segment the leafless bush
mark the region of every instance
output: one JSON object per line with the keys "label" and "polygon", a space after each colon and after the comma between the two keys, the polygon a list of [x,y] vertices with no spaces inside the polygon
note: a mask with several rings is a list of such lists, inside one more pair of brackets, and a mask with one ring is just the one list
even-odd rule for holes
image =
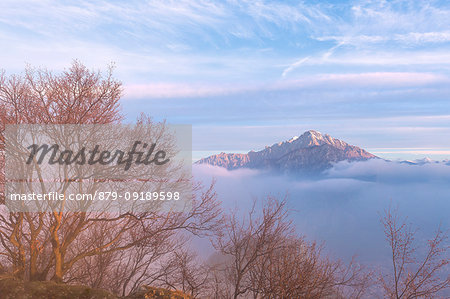
{"label": "leafless bush", "polygon": [[448,238],[447,234],[439,228],[433,238],[428,241],[426,252],[422,258],[419,258],[420,253],[416,244],[415,239],[416,232],[406,223],[406,219],[401,219],[397,210],[393,210],[389,207],[381,221],[384,227],[384,232],[391,251],[392,273],[388,275],[381,275],[380,280],[385,296],[389,298],[435,298],[442,291],[449,288],[450,284],[450,276],[446,270],[449,263],[447,242]]}
{"label": "leafless bush", "polygon": [[242,297],[265,298],[320,298],[345,296],[360,297],[368,286],[368,277],[356,263],[352,263],[346,267],[341,261],[332,261],[324,257],[320,248],[314,243],[310,243],[296,235],[292,225],[288,218],[288,211],[286,207],[286,200],[280,200],[270,197],[264,201],[261,213],[256,210],[256,201],[246,218],[238,217],[235,212],[230,215],[223,233],[215,243],[215,247],[223,257],[223,262],[216,264],[214,270],[214,298],[235,298]]}

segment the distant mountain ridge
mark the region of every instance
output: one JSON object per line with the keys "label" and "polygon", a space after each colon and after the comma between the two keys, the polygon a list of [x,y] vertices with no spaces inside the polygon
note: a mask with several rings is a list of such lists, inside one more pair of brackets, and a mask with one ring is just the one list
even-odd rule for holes
{"label": "distant mountain ridge", "polygon": [[300,136],[296,136],[287,141],[274,144],[260,151],[251,151],[247,154],[223,153],[204,158],[196,162],[196,164],[206,164],[223,167],[229,170],[239,169],[239,168],[262,169],[287,173],[310,172],[320,172],[331,167],[334,163],[346,160],[351,161],[362,161],[378,157],[358,147],[334,138],[327,134],[323,135],[319,132],[311,130],[304,133]]}
{"label": "distant mountain ridge", "polygon": [[425,157],[425,158],[413,160],[405,160],[399,161],[399,163],[404,164],[421,166],[429,164],[444,164],[450,166],[450,160],[448,159],[443,160],[439,161],[437,160],[433,160],[428,157]]}

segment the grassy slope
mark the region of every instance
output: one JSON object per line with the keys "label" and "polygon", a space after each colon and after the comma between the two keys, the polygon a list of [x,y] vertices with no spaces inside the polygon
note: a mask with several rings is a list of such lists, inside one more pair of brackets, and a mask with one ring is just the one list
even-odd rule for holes
{"label": "grassy slope", "polygon": [[[50,281],[30,282],[26,282],[10,276],[0,276],[0,299],[74,299],[119,299],[116,296],[104,290],[90,288],[85,286],[60,284]],[[168,290],[149,287],[145,287],[145,289],[126,298],[130,299],[142,299],[146,298],[165,299],[188,299],[190,297],[178,291],[174,292]]]}

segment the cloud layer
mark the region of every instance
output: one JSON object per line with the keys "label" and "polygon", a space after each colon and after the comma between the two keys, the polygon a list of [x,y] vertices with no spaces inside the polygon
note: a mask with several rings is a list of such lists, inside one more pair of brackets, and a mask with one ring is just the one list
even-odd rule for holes
{"label": "cloud layer", "polygon": [[202,165],[194,165],[194,175],[207,184],[214,176],[217,181],[217,192],[226,207],[237,207],[243,210],[248,207],[253,197],[263,197],[269,194],[281,197],[288,195],[290,206],[293,210],[293,219],[299,231],[311,239],[324,241],[329,251],[339,257],[349,258],[356,253],[362,261],[383,265],[389,253],[385,244],[379,217],[389,205],[398,206],[402,215],[408,217],[408,221],[419,229],[418,240],[425,241],[441,223],[443,228],[450,227],[447,213],[450,209],[450,166],[436,163],[417,166],[379,160],[371,160],[364,162],[340,162],[327,172],[319,179],[297,178],[278,176],[247,169],[228,171],[221,168]]}

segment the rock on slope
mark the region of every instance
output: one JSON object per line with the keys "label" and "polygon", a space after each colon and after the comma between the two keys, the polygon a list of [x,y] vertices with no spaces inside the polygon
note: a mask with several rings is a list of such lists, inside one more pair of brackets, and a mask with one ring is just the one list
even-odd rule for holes
{"label": "rock on slope", "polygon": [[223,167],[232,170],[240,168],[264,169],[286,173],[319,172],[331,167],[333,163],[346,160],[351,161],[361,161],[377,157],[358,147],[350,145],[340,140],[333,138],[327,134],[323,135],[317,131],[311,130],[306,132],[299,137],[296,136],[287,141],[278,143],[256,152],[252,151],[246,154],[230,154],[222,153],[205,158],[195,162],[198,164],[208,164]]}

